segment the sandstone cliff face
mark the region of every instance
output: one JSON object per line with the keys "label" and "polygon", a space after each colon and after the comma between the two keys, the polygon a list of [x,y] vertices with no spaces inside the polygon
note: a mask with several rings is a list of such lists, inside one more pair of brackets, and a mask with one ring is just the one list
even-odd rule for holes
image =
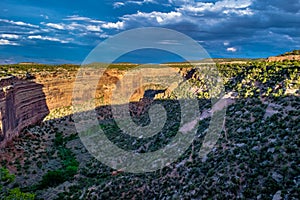
{"label": "sandstone cliff face", "polygon": [[[125,71],[115,69],[107,70],[99,80],[99,74],[95,70],[91,69],[87,69],[80,73],[83,73],[78,75],[78,71],[74,71],[68,72],[69,71],[50,72],[52,73],[47,72],[35,74],[36,79],[35,80],[37,83],[43,85],[43,92],[45,93],[47,106],[51,110],[72,105],[73,93],[80,93],[75,96],[91,96],[91,98],[95,98],[101,100],[101,103],[104,105],[110,102],[110,96],[113,89],[115,89],[115,85],[121,78],[125,72]],[[74,87],[76,82],[81,84],[80,87],[75,87],[80,90],[75,91]],[[96,92],[93,84],[90,83],[96,83]]]}
{"label": "sandstone cliff face", "polygon": [[[35,79],[31,80],[25,80],[12,76],[0,78],[0,147],[5,146],[7,142],[20,133],[23,128],[41,121],[49,114],[49,111],[55,109],[72,105],[72,103],[74,84],[77,75],[77,71],[61,71],[33,73]],[[104,73],[103,77],[99,82],[97,86],[96,98],[101,97],[101,104],[110,103],[110,95],[116,84],[120,78],[125,72],[120,70],[112,69]],[[96,80],[98,83],[98,74],[93,74],[93,70],[84,72],[89,80]],[[94,92],[88,89],[92,86],[89,85],[83,89],[81,87],[79,92],[86,93],[90,92],[94,95]]]}
{"label": "sandstone cliff face", "polygon": [[35,82],[43,86],[42,90],[45,95],[46,99],[46,103],[49,109],[50,110],[71,105],[72,98],[73,86],[75,80],[76,74],[76,72],[71,72],[64,71],[60,72],[46,72],[35,74]]}
{"label": "sandstone cliff face", "polygon": [[270,62],[275,62],[273,61],[280,62],[286,60],[300,60],[300,55],[287,55],[285,56],[279,56],[269,57],[268,60]]}
{"label": "sandstone cliff face", "polygon": [[[148,84],[146,87],[140,87],[148,79],[155,77],[162,80],[168,78],[169,72],[164,69],[148,69],[144,69],[143,73],[132,73],[117,69],[111,69],[101,72],[104,72],[99,80],[99,73],[92,69],[87,69],[78,74],[78,71],[57,70],[50,72],[39,72],[33,74],[36,79],[30,80],[26,80],[11,76],[0,79],[0,147],[3,146],[23,129],[27,126],[41,121],[48,115],[50,110],[73,105],[71,104],[74,92],[80,96],[89,96],[97,99],[96,106],[108,105],[112,103],[111,98],[112,93],[118,96],[116,104],[123,104],[128,103],[128,99],[132,102],[136,102],[143,98],[146,90],[150,89],[161,90],[165,88],[155,85]],[[172,70],[184,77],[187,75],[190,69],[186,68],[177,68]],[[75,81],[80,81],[80,86],[77,91],[74,91]],[[130,99],[125,98],[121,95],[129,93]],[[96,83],[96,93],[94,86],[89,83]],[[122,80],[126,78],[131,81]],[[160,80],[156,80],[158,83]],[[165,96],[163,93],[161,96]]]}
{"label": "sandstone cliff face", "polygon": [[32,81],[21,80],[15,77],[11,76],[11,77],[0,78],[0,142],[0,146],[4,146],[7,142],[15,136],[19,134],[22,129],[30,125],[38,122],[42,120],[49,112],[45,99],[46,99],[44,94],[42,90],[42,85],[36,83]]}

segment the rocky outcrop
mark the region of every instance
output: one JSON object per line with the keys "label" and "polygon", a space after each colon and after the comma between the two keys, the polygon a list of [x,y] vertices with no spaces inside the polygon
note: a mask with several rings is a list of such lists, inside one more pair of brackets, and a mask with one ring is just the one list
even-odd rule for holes
{"label": "rocky outcrop", "polygon": [[284,56],[276,56],[270,57],[266,60],[269,62],[281,62],[287,60],[300,60],[300,55],[286,55]]}
{"label": "rocky outcrop", "polygon": [[45,95],[42,90],[43,86],[32,81],[18,79],[17,77],[12,76],[8,77],[0,78],[0,142],[0,146],[4,146],[10,139],[19,134],[21,130],[25,127],[38,122],[42,120],[49,112],[45,99]]}

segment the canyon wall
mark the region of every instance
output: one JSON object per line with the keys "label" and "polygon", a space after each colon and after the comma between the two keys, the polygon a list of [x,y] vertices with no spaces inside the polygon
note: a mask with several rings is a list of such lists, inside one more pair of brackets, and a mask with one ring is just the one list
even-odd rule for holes
{"label": "canyon wall", "polygon": [[[21,132],[26,126],[34,124],[41,121],[48,115],[51,110],[72,105],[73,92],[78,93],[76,96],[89,96],[97,99],[96,106],[106,105],[111,104],[111,94],[115,91],[114,95],[118,96],[116,104],[123,104],[128,103],[128,98],[123,98],[123,94],[129,93],[131,103],[138,101],[144,96],[145,90],[150,88],[159,90],[164,88],[149,84],[145,87],[139,87],[149,80],[153,79],[153,77],[157,78],[156,83],[161,81],[157,79],[167,79],[170,74],[168,70],[160,68],[158,69],[148,68],[150,69],[143,69],[143,73],[128,73],[124,70],[114,69],[105,70],[100,73],[97,70],[89,69],[82,70],[79,74],[77,70],[56,69],[52,71],[45,71],[32,73],[33,79],[29,80],[12,76],[0,78],[0,147],[3,146],[10,140]],[[186,68],[175,68],[172,72],[179,73],[182,77],[190,71]],[[80,87],[75,87],[78,91],[74,91],[75,81],[80,82]],[[96,93],[94,87],[90,83],[96,83]],[[133,92],[132,88],[137,88]],[[123,78],[128,80],[122,81]]]}
{"label": "canyon wall", "polygon": [[[86,96],[89,94],[95,98],[101,99],[102,103],[104,104],[109,102],[111,91],[115,88],[115,84],[119,81],[125,72],[126,71],[115,69],[107,70],[99,80],[99,73],[92,69],[87,69],[81,72],[81,77],[78,71],[73,71],[61,70],[54,72],[46,72],[35,74],[35,81],[39,84],[43,85],[43,91],[46,97],[46,103],[50,111],[51,110],[72,105],[73,93],[81,93],[77,96]],[[97,84],[96,91],[91,89],[94,87],[89,83],[94,82]],[[82,85],[80,87],[74,88],[75,82],[76,81]],[[73,90],[77,89],[77,91]]]}
{"label": "canyon wall", "polygon": [[42,90],[43,86],[34,82],[34,81],[23,80],[13,76],[3,77],[0,80],[0,146],[4,146],[7,142],[20,133],[21,130],[27,126],[34,124],[42,120],[49,112],[46,102],[46,97]]}
{"label": "canyon wall", "polygon": [[[28,80],[24,78],[18,78],[14,76],[2,77],[0,79],[0,147],[4,147],[11,139],[19,134],[21,130],[30,125],[40,122],[48,115],[51,110],[72,105],[72,102],[74,86],[77,74],[77,70],[71,71],[59,69],[54,71],[45,71],[30,74],[35,78]],[[115,85],[126,71],[115,69],[107,70],[98,82],[99,76],[93,69],[84,71],[84,77],[89,81],[93,80],[97,82],[96,98],[101,99],[101,106],[110,103],[110,96],[112,92],[116,87]],[[85,95],[88,93],[95,94],[92,90],[88,89],[92,86],[88,84],[85,88],[79,88],[79,92]],[[136,96],[141,96],[141,94]]]}
{"label": "canyon wall", "polygon": [[[39,84],[43,85],[43,91],[46,97],[46,103],[50,111],[51,110],[72,105],[73,93],[80,93],[75,96],[89,96],[96,99],[97,106],[99,106],[111,104],[111,96],[114,91],[114,95],[122,94],[130,91],[130,101],[133,102],[139,101],[144,95],[145,90],[150,86],[142,88],[138,86],[145,85],[144,82],[151,82],[152,78],[156,82],[160,82],[159,78],[163,80],[169,78],[170,72],[178,73],[182,76],[186,75],[190,69],[188,68],[174,68],[171,70],[165,70],[169,68],[156,68],[158,69],[150,68],[142,69],[142,72],[130,72],[113,68],[108,70],[99,71],[87,68],[79,72],[77,71],[67,71],[65,70],[53,72],[46,72],[35,74],[35,78],[34,81]],[[128,99],[124,101],[116,102],[120,104],[127,103]],[[163,89],[160,87],[156,87],[152,85],[151,89]],[[75,80],[81,87],[75,87]],[[136,88],[135,92],[131,88]]]}

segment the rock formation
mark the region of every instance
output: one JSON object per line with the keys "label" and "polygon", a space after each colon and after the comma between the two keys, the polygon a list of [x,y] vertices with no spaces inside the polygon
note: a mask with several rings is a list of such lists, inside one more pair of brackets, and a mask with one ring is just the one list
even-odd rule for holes
{"label": "rock formation", "polygon": [[274,56],[270,57],[267,59],[269,63],[270,62],[281,62],[287,60],[300,60],[300,55],[287,55],[283,56]]}
{"label": "rock formation", "polygon": [[19,134],[22,129],[29,125],[34,124],[42,120],[49,112],[48,108],[46,104],[46,99],[45,95],[42,90],[43,85],[38,84],[33,81],[23,80],[13,76],[9,76],[0,79],[0,146],[4,146],[7,142],[15,136]]}
{"label": "rock formation", "polygon": [[[73,92],[74,88],[74,84],[77,77],[77,71],[57,70],[52,71],[45,71],[31,74],[36,78],[27,81],[26,78],[19,78],[12,76],[4,77],[0,78],[0,147],[5,146],[7,142],[20,133],[25,127],[41,121],[49,114],[49,111],[55,109],[72,105]],[[96,90],[95,98],[99,99],[98,105],[102,105],[109,104],[112,91],[116,88],[116,85],[125,72],[124,70],[112,69],[105,71],[101,79],[98,81],[99,77],[91,68],[84,71],[86,79],[96,81],[98,84]],[[88,93],[95,94],[94,92],[90,90],[91,85],[87,84],[83,90],[78,91],[85,95]],[[143,96],[143,90],[138,90],[135,96],[137,100]]]}
{"label": "rock formation", "polygon": [[[145,83],[151,83],[152,78],[157,83],[162,83],[161,80],[168,80],[170,73],[166,68],[148,68],[144,69],[143,73],[133,73],[114,68],[106,70],[101,72],[101,77],[99,80],[99,71],[87,68],[78,74],[77,70],[56,69],[52,71],[31,72],[32,79],[18,78],[14,76],[4,77],[0,78],[0,146],[4,146],[9,140],[20,133],[26,126],[31,125],[43,120],[49,113],[52,110],[63,107],[71,106],[75,92],[79,96],[89,96],[97,100],[96,106],[110,105],[112,102],[111,98],[112,94],[120,96],[114,104],[125,104],[129,102],[137,102],[144,97],[145,91],[154,90],[158,90],[164,93],[164,87],[153,84],[149,84],[144,87]],[[187,68],[177,68],[170,71],[185,77],[190,70]],[[74,92],[74,85],[80,81],[80,89]],[[125,97],[121,95],[130,92],[129,99]],[[167,92],[159,95],[162,98],[166,97]],[[89,83],[96,83],[96,93],[94,86]],[[122,81],[127,78],[131,81]]]}

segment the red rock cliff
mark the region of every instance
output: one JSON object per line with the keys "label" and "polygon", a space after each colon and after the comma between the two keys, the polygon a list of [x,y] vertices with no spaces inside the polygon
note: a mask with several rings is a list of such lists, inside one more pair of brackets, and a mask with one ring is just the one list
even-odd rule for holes
{"label": "red rock cliff", "polygon": [[4,146],[10,139],[19,134],[22,129],[27,126],[38,122],[42,120],[49,112],[48,108],[46,104],[46,99],[45,95],[42,90],[42,85],[38,84],[33,81],[22,80],[12,76],[8,77],[0,78],[0,146]]}
{"label": "red rock cliff", "polygon": [[[44,117],[48,115],[50,110],[72,105],[74,85],[78,71],[58,70],[50,72],[48,71],[33,73],[35,78],[31,80],[26,80],[15,77],[10,77],[0,78],[0,146],[4,146],[10,139],[19,134],[24,127],[31,125],[43,120]],[[117,69],[109,69],[104,72],[100,80],[99,80],[99,72],[98,74],[93,70],[87,69],[80,75],[89,80],[96,80],[97,86],[96,93],[94,97],[99,100],[97,106],[102,105],[109,104],[111,101],[110,97],[118,82],[123,78],[126,71]],[[168,77],[169,74],[163,70],[159,71],[152,69],[147,69],[146,78],[151,76],[160,77]],[[138,101],[144,96],[144,88],[138,88],[132,95],[130,101]],[[94,95],[93,91],[88,88],[92,87],[83,80],[82,83],[84,90],[76,91],[74,92],[89,93],[90,91],[90,95]],[[120,83],[118,90],[126,90],[132,87],[132,83],[124,81],[126,82]],[[135,84],[140,85],[142,80],[141,75],[132,74],[132,75]],[[187,73],[187,69],[180,71],[179,68],[175,69],[183,75]]]}
{"label": "red rock cliff", "polygon": [[[57,70],[59,71],[33,73],[35,78],[31,80],[22,79],[12,76],[0,78],[0,147],[5,146],[7,142],[20,133],[22,129],[30,125],[40,122],[48,115],[50,110],[56,109],[61,107],[70,106],[72,103],[73,91],[74,83],[76,79],[77,71]],[[118,82],[119,78],[123,75],[124,71],[112,69],[105,72],[102,79],[99,82],[97,89],[98,92],[96,96],[102,98],[104,103],[109,101],[110,92],[115,88],[114,84]],[[92,71],[87,78],[98,80],[98,76]]]}

